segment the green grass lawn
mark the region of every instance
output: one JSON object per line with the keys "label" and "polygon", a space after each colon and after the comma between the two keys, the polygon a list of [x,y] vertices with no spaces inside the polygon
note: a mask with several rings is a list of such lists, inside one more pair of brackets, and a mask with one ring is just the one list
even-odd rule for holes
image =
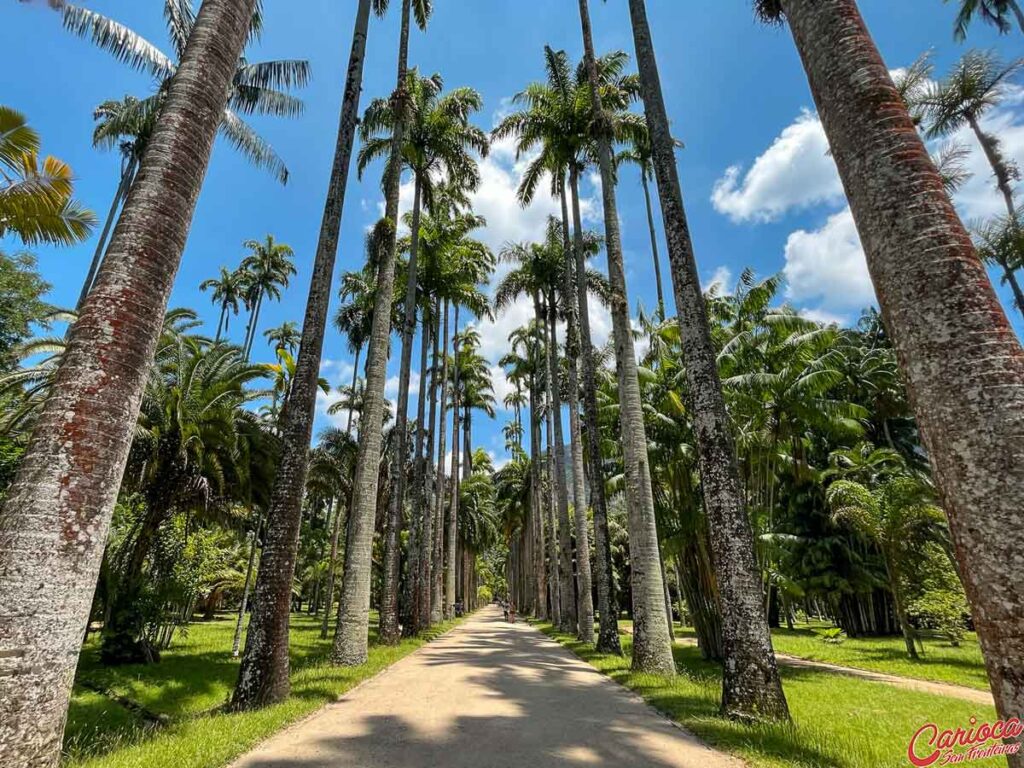
{"label": "green grass lawn", "polygon": [[[833,626],[824,622],[815,622],[808,624],[797,623],[795,629],[772,629],[773,644],[776,652],[806,659],[916,679],[955,684],[986,691],[990,689],[979,645],[975,633],[967,633],[959,647],[954,647],[944,640],[924,638],[925,654],[917,661],[908,658],[902,637],[845,638],[841,644],[826,643],[821,638],[821,631]],[[676,639],[696,637],[692,629],[675,624]],[[631,631],[631,620],[619,620],[620,630]]]}
{"label": "green grass lawn", "polygon": [[867,638],[846,638],[840,645],[823,642],[819,633],[826,625],[809,625],[805,628],[798,624],[794,630],[782,629],[772,631],[773,643],[777,652],[808,659],[918,679],[950,683],[988,691],[989,684],[979,646],[975,634],[969,633],[958,647],[953,647],[946,640],[924,639],[925,654],[917,661],[908,658],[903,639],[899,637]]}
{"label": "green grass lawn", "polygon": [[[600,654],[571,637],[558,635],[549,624],[538,624],[539,628],[611,678],[644,697],[649,703],[715,747],[736,754],[755,768],[799,767],[804,768],[901,768],[907,765],[906,751],[910,738],[919,727],[929,721],[944,727],[966,726],[971,715],[992,722],[995,709],[947,697],[937,696],[816,670],[782,668],[783,683],[795,724],[791,726],[767,726],[747,727],[717,716],[721,682],[719,665],[703,661],[696,647],[677,645],[674,650],[679,676],[673,679],[630,671],[631,636],[622,636],[625,658]],[[1000,768],[1008,765],[1002,756],[984,763]]]}
{"label": "green grass lawn", "polygon": [[[291,628],[292,696],[284,703],[255,712],[228,714],[222,711],[237,677],[238,661],[230,656],[235,619],[227,616],[190,625],[187,634],[179,634],[159,664],[105,668],[98,663],[98,643],[91,640],[82,652],[65,737],[65,765],[75,768],[218,768],[279,729],[313,711],[425,644],[430,638],[409,639],[394,647],[377,646],[372,629],[369,662],[357,668],[335,668],[326,663],[332,640],[320,640],[318,619],[293,613]],[[147,725],[143,718],[110,698],[83,688],[83,680],[131,700],[153,713],[169,716],[171,722],[164,727]],[[447,623],[433,630],[432,638],[453,626]]]}

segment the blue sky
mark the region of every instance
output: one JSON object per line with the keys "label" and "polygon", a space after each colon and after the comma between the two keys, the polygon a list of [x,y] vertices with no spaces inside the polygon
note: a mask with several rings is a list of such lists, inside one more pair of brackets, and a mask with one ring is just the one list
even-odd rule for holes
{"label": "blue sky", "polygon": [[[764,275],[786,270],[788,299],[817,318],[851,321],[873,299],[857,240],[788,29],[758,25],[746,0],[730,2],[648,0],[649,9],[673,132],[685,142],[680,169],[701,272],[706,282],[725,277],[728,284],[747,265]],[[301,321],[334,142],[356,0],[266,1],[266,29],[262,43],[249,51],[249,59],[308,58],[313,68],[313,83],[301,92],[308,108],[298,120],[258,119],[253,123],[284,158],[292,174],[287,188],[250,166],[224,142],[217,143],[170,304],[197,308],[214,330],[218,314],[197,286],[223,264],[234,267],[244,254],[241,241],[270,234],[295,248],[299,273],[281,302],[264,307],[260,330],[291,320]],[[150,93],[150,80],[61,29],[58,16],[42,6],[1,5],[3,102],[25,113],[43,138],[44,150],[69,162],[77,175],[77,197],[104,216],[117,183],[118,157],[91,148],[92,109],[103,100]],[[578,6],[569,0],[460,2],[439,0],[427,34],[412,33],[410,62],[426,72],[441,72],[448,86],[470,85],[481,92],[486,106],[476,121],[486,129],[528,81],[543,78],[542,49],[546,43],[580,57]],[[940,74],[966,49],[952,40],[953,7],[936,0],[861,0],[861,9],[890,69],[906,65],[930,48]],[[508,145],[501,145],[483,165],[483,185],[473,201],[490,225],[480,236],[496,249],[507,241],[537,239],[554,201],[540,199],[530,210],[520,210],[512,198],[519,168]],[[654,286],[642,194],[634,170],[622,173],[619,196],[631,306],[654,306]],[[349,181],[338,269],[355,269],[362,263],[364,230],[380,215],[379,168],[371,168],[364,179]],[[372,21],[362,105],[393,87],[398,1],[386,18]],[[68,249],[36,248],[44,276],[53,284],[52,303],[74,305],[94,244]],[[167,52],[161,0],[90,0],[87,5],[132,27]],[[591,3],[598,51],[633,50],[625,1]],[[977,172],[957,200],[965,220],[1001,211],[988,172],[975,152],[969,163]],[[1024,95],[1015,90],[1009,104],[989,119],[1009,154],[1024,164]],[[508,331],[525,319],[526,307],[513,307],[507,316],[481,326],[485,352],[495,361],[502,353]],[[323,370],[333,385],[349,380],[351,361],[344,339],[329,328]],[[1021,54],[1021,35],[1002,37],[977,24],[968,41],[972,46],[997,48],[1004,57]],[[476,443],[502,457],[501,412],[496,423],[475,419]],[[584,185],[585,217],[599,230],[600,201],[592,182]],[[593,319],[597,336],[609,332],[608,318],[597,313]],[[269,361],[273,353],[260,339],[254,356]],[[318,427],[327,426],[326,397],[318,407]],[[245,323],[239,318],[232,329],[240,339]],[[5,251],[16,250],[16,242],[0,242]],[[505,383],[495,370],[499,396]]]}

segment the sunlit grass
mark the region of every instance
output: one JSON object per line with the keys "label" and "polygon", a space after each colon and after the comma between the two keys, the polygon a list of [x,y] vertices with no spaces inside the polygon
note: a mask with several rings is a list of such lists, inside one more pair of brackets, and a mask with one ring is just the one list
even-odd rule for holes
{"label": "sunlit grass", "polygon": [[[111,699],[76,685],[69,712],[65,744],[65,765],[77,768],[219,768],[269,735],[327,703],[424,644],[429,638],[409,639],[394,647],[376,645],[372,628],[369,662],[357,668],[336,668],[326,663],[332,640],[319,639],[319,619],[293,613],[290,649],[292,666],[292,696],[284,703],[255,712],[229,714],[222,711],[237,678],[238,660],[229,656],[235,622],[230,616],[191,625],[187,635],[178,636],[159,664],[103,668],[98,661],[98,646],[92,640],[83,652],[78,671],[78,682],[85,680],[129,699],[153,713],[170,717],[170,724],[160,727],[147,725],[144,719]],[[430,639],[452,627],[451,622],[433,630]]]}
{"label": "sunlit grass", "polygon": [[[911,735],[923,724],[930,721],[943,727],[965,725],[971,716],[990,720],[996,716],[992,707],[815,670],[782,668],[783,683],[794,721],[792,726],[746,726],[718,717],[721,680],[719,666],[702,660],[696,647],[677,645],[674,650],[679,675],[675,679],[633,672],[629,666],[632,637],[622,636],[625,657],[602,655],[571,637],[557,634],[549,624],[538,624],[539,628],[608,676],[644,697],[648,702],[714,747],[736,754],[754,767],[857,768],[900,768],[907,765],[906,752]],[[990,765],[1005,768],[1005,758],[994,758]]]}

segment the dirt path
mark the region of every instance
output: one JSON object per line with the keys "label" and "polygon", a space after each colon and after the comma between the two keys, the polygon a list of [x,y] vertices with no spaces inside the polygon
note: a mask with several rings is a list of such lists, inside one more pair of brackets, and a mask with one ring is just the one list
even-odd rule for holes
{"label": "dirt path", "polygon": [[488,606],[447,635],[412,654],[311,717],[286,730],[235,762],[234,768],[472,768],[543,768],[559,766],[594,766],[610,768],[742,768],[742,763],[712,750],[650,709],[644,702],[526,624],[506,625],[497,609]]}

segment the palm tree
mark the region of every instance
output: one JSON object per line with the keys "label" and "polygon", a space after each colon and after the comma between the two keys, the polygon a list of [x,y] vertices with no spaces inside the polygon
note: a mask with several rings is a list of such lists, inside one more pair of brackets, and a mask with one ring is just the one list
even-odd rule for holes
{"label": "palm tree", "polygon": [[[197,18],[195,32],[168,90],[167,99],[96,285],[69,334],[68,350],[55,376],[54,393],[43,408],[17,474],[0,510],[0,591],[6,596],[0,611],[7,650],[0,685],[0,761],[13,768],[50,768],[58,763],[68,699],[109,524],[164,313],[228,93],[233,67],[242,50],[256,0],[206,0]],[[49,589],[37,590],[43,580]]]}
{"label": "palm tree", "polygon": [[701,480],[708,509],[712,551],[721,597],[723,620],[723,650],[726,660],[723,681],[722,711],[729,716],[744,719],[788,719],[788,709],[776,667],[762,602],[749,519],[746,513],[707,316],[680,187],[674,152],[644,0],[630,0],[630,13],[653,161],[657,179],[681,334],[697,438]]}
{"label": "palm tree", "polygon": [[[368,612],[370,601],[371,554],[382,442],[381,430],[384,410],[384,390],[391,329],[397,243],[398,208],[402,166],[402,150],[405,143],[405,119],[397,119],[392,132],[390,157],[384,175],[385,217],[376,227],[376,241],[381,244],[376,283],[378,299],[374,308],[367,361],[363,411],[360,418],[359,451],[353,482],[353,498],[349,518],[349,532],[338,624],[332,656],[333,663],[352,666],[365,662],[368,651]],[[405,115],[410,96],[406,91],[408,48],[411,15],[415,14],[417,25],[424,30],[432,9],[432,0],[402,0],[396,88],[392,98],[398,115]],[[382,12],[388,4],[381,0],[379,8]]]}
{"label": "palm tree", "polygon": [[632,666],[638,670],[674,675],[675,671],[664,601],[664,584],[662,579],[651,483],[632,332],[628,312],[628,301],[623,264],[615,188],[614,160],[611,146],[613,125],[601,96],[601,84],[594,53],[587,0],[579,0],[584,43],[584,59],[590,90],[590,104],[601,179],[609,279],[613,293],[611,310],[620,399],[620,416],[627,491],[629,506],[630,555],[634,612],[634,642]]}
{"label": "palm tree", "polygon": [[[528,166],[518,191],[520,202],[528,205],[545,173],[551,174],[558,196],[564,197],[563,173],[567,168],[574,223],[573,252],[576,274],[581,368],[583,383],[584,415],[588,434],[597,434],[596,375],[593,363],[584,251],[587,246],[582,228],[579,206],[579,176],[595,153],[590,129],[589,90],[585,68],[579,67],[573,77],[566,53],[545,47],[546,83],[532,83],[514,99],[525,108],[506,116],[494,130],[495,136],[517,136],[517,157],[540,150]],[[600,628],[597,647],[604,652],[621,654],[611,580],[611,565],[606,504],[603,483],[595,482],[591,484],[594,515],[597,593]],[[627,140],[640,125],[635,116],[623,111],[637,87],[635,78],[622,74],[626,61],[624,52],[612,52],[597,61],[603,94],[615,108],[610,116],[617,136]],[[604,476],[597,440],[589,443],[589,469],[593,478]]]}
{"label": "palm tree", "polygon": [[250,312],[243,349],[246,359],[250,356],[256,334],[260,312],[264,298],[279,300],[281,296],[281,289],[288,286],[290,277],[297,273],[293,261],[294,253],[290,246],[276,242],[272,235],[268,234],[263,241],[247,240],[243,244],[251,253],[241,261],[239,269],[243,276],[246,304]]}
{"label": "palm tree", "polygon": [[[483,105],[479,93],[469,88],[458,88],[441,97],[442,82],[439,74],[423,79],[415,68],[407,73],[404,91],[407,99],[402,105],[403,112],[400,116],[389,101],[378,98],[367,108],[361,127],[363,145],[358,160],[360,175],[370,162],[389,153],[392,147],[392,138],[402,123],[401,163],[413,172],[414,187],[409,258],[406,267],[406,286],[396,421],[397,436],[396,461],[404,459],[412,346],[416,326],[417,280],[420,222],[424,201],[429,208],[433,202],[436,184],[444,178],[469,192],[479,186],[479,173],[471,151],[486,157],[488,146],[487,135],[467,121]],[[393,644],[400,639],[398,615],[398,589],[400,561],[400,531],[405,493],[405,484],[401,467],[396,463],[385,540],[380,636],[383,642]]]}
{"label": "palm tree", "polygon": [[[323,344],[349,168],[358,118],[371,0],[360,0],[357,7],[335,150],[302,327],[302,336],[287,408],[280,427],[283,449],[270,504],[265,547],[254,599],[254,610],[232,703],[234,709],[253,709],[283,700],[290,692],[288,643],[291,592],[301,520],[303,495],[308,466],[308,449],[311,437]],[[381,15],[386,8],[385,0],[374,0],[375,10]],[[383,293],[390,300],[390,282]],[[354,501],[350,500],[349,517],[351,521]],[[379,419],[374,429],[380,430]]]}
{"label": "palm tree", "polygon": [[[953,0],[960,5],[955,23],[954,36],[957,41],[962,41],[966,39],[968,27],[976,16],[980,17],[983,21],[994,26],[1003,34],[1009,33],[1012,28],[1008,17],[1013,16],[1022,32],[1024,32],[1024,12],[1017,0]],[[944,0],[947,4],[951,0]]]}
{"label": "palm tree", "polygon": [[158,353],[155,370],[146,389],[130,460],[128,489],[140,492],[145,500],[145,512],[129,550],[104,630],[101,657],[108,664],[153,661],[153,650],[145,636],[140,601],[144,566],[160,528],[175,510],[203,509],[216,499],[225,497],[226,476],[248,477],[245,467],[236,466],[247,454],[238,444],[248,425],[258,426],[255,415],[242,407],[261,396],[260,392],[245,387],[263,376],[263,368],[245,363],[236,347],[219,345],[209,348],[190,337],[171,338]]}
{"label": "palm tree", "polygon": [[[655,175],[652,150],[648,132],[644,131],[638,134],[630,147],[616,155],[616,165],[626,162],[636,165],[640,173],[641,184],[644,196],[656,284],[656,290],[658,302],[658,317],[662,320],[666,319],[660,259],[649,184]],[[674,147],[682,147],[683,143],[673,138]]]}
{"label": "palm tree", "polygon": [[212,290],[211,301],[220,305],[220,313],[215,340],[220,341],[222,334],[227,332],[230,316],[228,312],[237,316],[239,309],[239,303],[244,300],[244,292],[245,276],[241,270],[230,271],[222,265],[219,277],[205,280],[199,286],[201,291]]}
{"label": "palm tree", "polygon": [[[1024,352],[996,298],[988,277],[861,17],[854,0],[766,0],[758,5],[763,17],[776,21],[785,16],[793,35],[860,234],[887,331],[893,340],[949,521],[960,572],[972,608],[999,715],[1010,718],[1024,709],[1024,688],[1019,671],[1024,663],[1024,644],[1010,617],[1024,615],[1024,574],[1001,570],[994,564],[1010,562],[1024,546],[1024,531],[1006,523],[1019,517],[1019,498],[1024,497],[1024,462],[1019,436],[1024,424]],[[1010,765],[1024,765],[1024,757],[1012,756]]]}
{"label": "palm tree", "polygon": [[[965,125],[973,132],[993,171],[998,189],[1004,200],[1007,212],[1007,224],[1011,231],[1021,228],[1012,185],[1017,169],[1003,156],[998,139],[983,129],[979,123],[985,113],[999,104],[1005,96],[1007,87],[1012,77],[1024,67],[1024,58],[1003,64],[992,52],[970,51],[962,57],[942,82],[930,84],[920,99],[928,124],[926,136],[932,138],[951,135]],[[1012,261],[1002,257],[1002,252],[998,249],[992,252],[1003,273],[1003,278],[1011,287],[1018,310],[1024,315],[1024,293],[1016,277]]]}
{"label": "palm tree", "polygon": [[285,321],[282,325],[277,327],[266,330],[263,334],[270,344],[271,342],[275,351],[279,353],[283,351],[288,353],[294,356],[298,349],[301,341],[301,333],[294,321]]}
{"label": "palm tree", "polygon": [[852,480],[835,480],[827,489],[827,502],[835,521],[848,525],[874,543],[883,554],[885,570],[908,655],[915,660],[919,658],[915,645],[916,635],[908,620],[904,581],[907,568],[920,554],[922,546],[931,539],[945,544],[945,518],[941,509],[934,505],[930,488],[918,478],[905,473],[889,477],[872,489]]}
{"label": "palm tree", "polygon": [[[104,102],[96,110],[97,128],[94,134],[94,146],[105,148],[119,146],[123,157],[120,181],[78,302],[79,308],[90,290],[105,253],[107,237],[119,206],[125,199],[132,185],[155,122],[166,99],[168,83],[180,65],[180,59],[195,25],[196,15],[193,0],[164,0],[164,16],[174,56],[168,56],[137,32],[97,12],[67,3],[60,3],[65,30],[86,39],[134,69],[148,74],[155,79],[155,93],[143,99],[128,96],[121,100]],[[240,55],[229,86],[229,98],[224,108],[220,133],[255,166],[268,170],[283,184],[287,183],[289,173],[284,163],[269,144],[244,121],[241,115],[299,116],[304,108],[302,101],[288,93],[289,89],[305,87],[310,78],[309,62],[302,60],[280,60],[252,63]],[[263,29],[261,0],[253,14],[246,46],[258,39]]]}
{"label": "palm tree", "polygon": [[24,116],[11,108],[0,105],[0,238],[12,233],[28,246],[43,243],[71,245],[87,239],[95,224],[95,216],[73,198],[73,173],[69,166],[53,156],[39,159],[40,137],[28,124]]}

